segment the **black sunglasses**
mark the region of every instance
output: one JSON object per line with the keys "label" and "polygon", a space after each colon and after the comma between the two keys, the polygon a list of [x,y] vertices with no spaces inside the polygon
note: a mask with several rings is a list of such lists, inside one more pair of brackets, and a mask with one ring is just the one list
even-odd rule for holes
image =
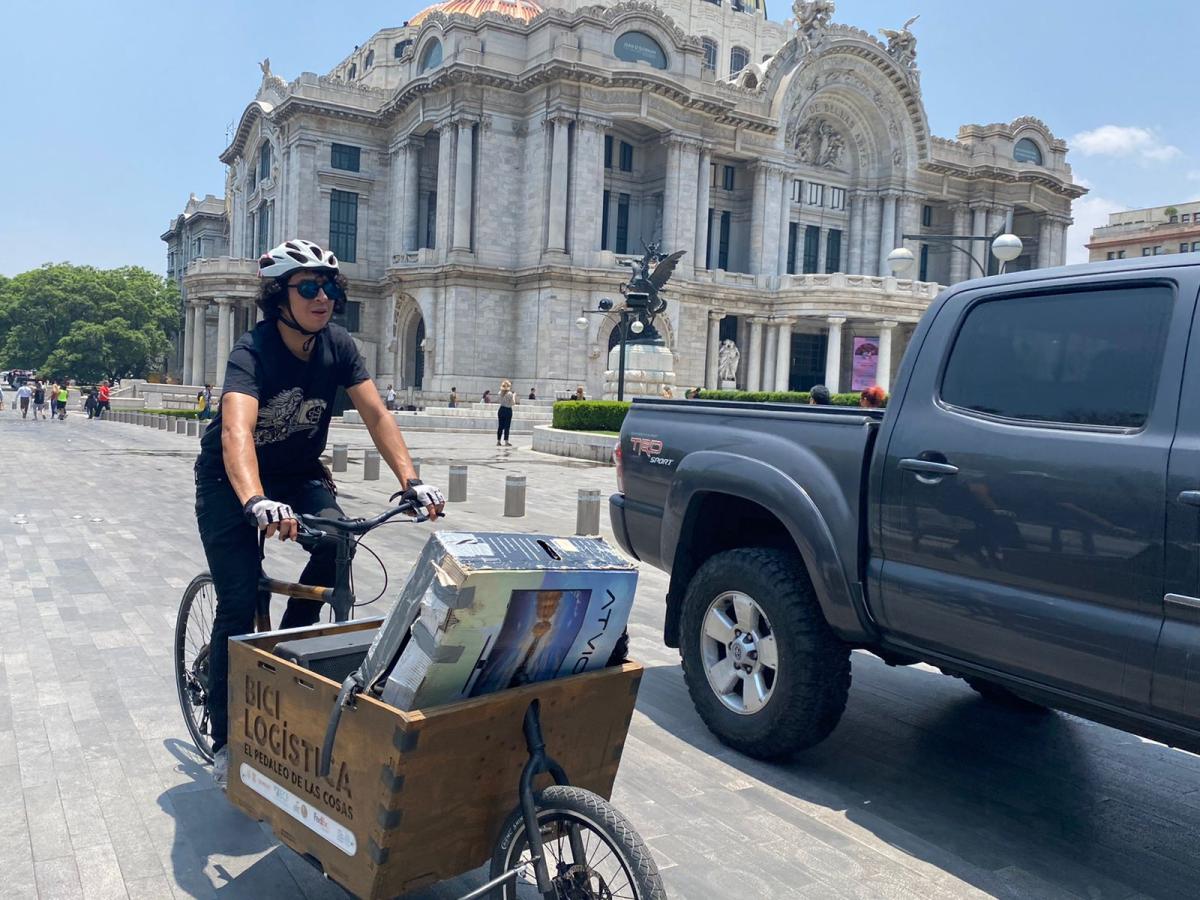
{"label": "black sunglasses", "polygon": [[327,298],[332,301],[337,302],[345,298],[345,293],[333,278],[322,282],[315,279],[306,279],[292,286],[303,299],[310,301],[316,299],[319,293],[323,290]]}

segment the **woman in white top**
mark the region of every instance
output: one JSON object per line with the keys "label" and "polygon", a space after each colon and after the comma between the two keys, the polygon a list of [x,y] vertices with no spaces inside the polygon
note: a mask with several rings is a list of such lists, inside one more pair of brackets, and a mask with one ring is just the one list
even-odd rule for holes
{"label": "woman in white top", "polygon": [[509,440],[515,397],[510,380],[503,380],[500,386],[498,417],[497,446],[513,446]]}

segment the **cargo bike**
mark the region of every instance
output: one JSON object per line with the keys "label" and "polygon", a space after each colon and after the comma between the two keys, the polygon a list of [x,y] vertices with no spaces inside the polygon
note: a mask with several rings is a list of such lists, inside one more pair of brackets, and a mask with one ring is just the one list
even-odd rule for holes
{"label": "cargo bike", "polygon": [[[381,618],[352,620],[356,603],[350,574],[360,538],[388,521],[424,522],[418,510],[405,502],[371,518],[330,519],[304,515],[297,542],[309,549],[326,542],[336,547],[336,581],[332,588],[295,584],[261,576],[254,633],[230,640],[229,800],[251,817],[269,824],[278,838],[351,893],[361,897],[395,897],[469,872],[490,861],[489,880],[460,899],[657,900],[667,897],[651,853],[625,817],[608,803],[643,671],[637,663],[614,661],[597,671],[531,684],[426,710],[402,711],[363,693],[343,707],[333,749],[323,747],[329,711],[339,704],[339,683],[273,654],[276,645],[301,631],[271,631],[270,597],[298,597],[330,604],[334,623],[302,630],[306,636],[339,635],[380,627]],[[208,645],[217,600],[211,576],[202,572],[185,589],[177,620],[174,648],[178,695],[188,730],[199,753],[212,761],[212,738],[207,709]]]}

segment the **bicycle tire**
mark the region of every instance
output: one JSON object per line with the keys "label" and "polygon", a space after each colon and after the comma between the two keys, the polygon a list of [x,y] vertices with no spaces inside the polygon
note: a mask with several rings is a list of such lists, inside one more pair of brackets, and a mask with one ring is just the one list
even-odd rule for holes
{"label": "bicycle tire", "polygon": [[[599,796],[582,788],[553,785],[535,794],[535,803],[551,877],[559,888],[560,896],[638,900],[666,900],[666,891],[651,853],[629,821],[612,805]],[[598,864],[614,856],[626,881],[625,890],[614,893],[607,880],[586,863],[593,862],[589,856],[580,872],[578,863],[568,867],[561,857],[563,835],[558,832],[559,858],[552,848],[557,825],[577,825],[599,838],[597,848],[609,851],[610,856],[595,860]],[[491,860],[490,877],[495,878],[514,868],[528,848],[524,818],[519,805],[505,823]],[[508,883],[492,891],[493,900],[524,900],[542,896],[537,893],[536,880],[530,862],[525,864],[524,880],[519,875],[517,885]],[[593,887],[593,877],[598,879],[599,891]],[[581,884],[577,879],[586,874],[586,882]],[[576,879],[572,885],[567,879]]]}
{"label": "bicycle tire", "polygon": [[[211,619],[208,623],[204,643],[195,651],[195,659],[189,663],[184,656],[188,650],[189,624],[195,605],[196,599],[206,587],[212,588],[213,581],[209,572],[203,572],[194,578],[183,594],[177,616],[174,641],[174,656],[177,693],[186,726],[197,750],[206,761],[213,762],[212,736],[204,730],[207,719],[207,674],[208,638],[211,634]],[[203,710],[197,719],[197,709]],[[199,622],[202,632],[204,623]]]}

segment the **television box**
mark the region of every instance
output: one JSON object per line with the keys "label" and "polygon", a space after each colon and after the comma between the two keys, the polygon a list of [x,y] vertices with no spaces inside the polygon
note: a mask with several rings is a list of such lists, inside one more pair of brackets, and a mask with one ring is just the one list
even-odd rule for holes
{"label": "television box", "polygon": [[358,677],[361,684],[381,695],[383,702],[401,709],[427,708],[508,688],[604,667],[626,626],[638,580],[636,568],[600,539],[523,534],[437,532],[429,538],[397,602],[368,653]]}

